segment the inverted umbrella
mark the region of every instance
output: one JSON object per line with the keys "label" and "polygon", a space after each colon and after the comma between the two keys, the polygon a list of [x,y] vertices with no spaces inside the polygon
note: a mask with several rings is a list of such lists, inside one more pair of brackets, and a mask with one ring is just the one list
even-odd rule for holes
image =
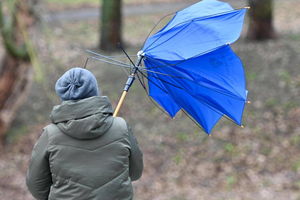
{"label": "inverted umbrella", "polygon": [[[206,133],[210,133],[215,124],[219,121],[223,115],[233,120],[237,125],[242,125],[242,119],[245,103],[247,103],[247,91],[245,87],[245,77],[242,63],[238,56],[232,51],[230,45],[238,39],[242,30],[245,13],[247,8],[238,9],[234,9],[227,3],[214,0],[204,0],[177,12],[165,27],[147,39],[142,49],[138,54],[137,62],[131,66],[131,73],[125,85],[124,91],[113,116],[117,115],[126,95],[136,76],[140,74],[148,79],[148,88],[149,96],[153,98],[171,117],[174,117],[179,110],[184,110],[197,123],[204,129]],[[145,68],[141,66],[144,61]]]}

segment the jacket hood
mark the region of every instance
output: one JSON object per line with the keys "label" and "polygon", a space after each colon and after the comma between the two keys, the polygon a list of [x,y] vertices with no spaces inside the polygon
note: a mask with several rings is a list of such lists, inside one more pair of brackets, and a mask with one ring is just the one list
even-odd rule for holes
{"label": "jacket hood", "polygon": [[96,138],[102,135],[109,129],[112,124],[113,120],[112,114],[113,112],[111,104],[107,96],[95,96],[94,97],[86,98],[81,100],[75,101],[63,101],[61,105],[54,106],[50,116],[52,123],[56,124],[61,131],[66,134],[74,138],[81,139],[91,139]]}

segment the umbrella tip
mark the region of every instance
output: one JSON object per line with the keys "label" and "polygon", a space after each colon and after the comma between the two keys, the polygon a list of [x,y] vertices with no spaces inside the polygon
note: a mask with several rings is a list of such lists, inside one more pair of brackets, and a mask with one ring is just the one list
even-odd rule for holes
{"label": "umbrella tip", "polygon": [[247,7],[243,7],[246,9],[250,9],[250,6],[245,6]]}
{"label": "umbrella tip", "polygon": [[245,128],[245,126],[243,125],[239,126],[242,128]]}
{"label": "umbrella tip", "polygon": [[251,101],[247,100],[249,101],[246,101],[247,104],[251,104]]}

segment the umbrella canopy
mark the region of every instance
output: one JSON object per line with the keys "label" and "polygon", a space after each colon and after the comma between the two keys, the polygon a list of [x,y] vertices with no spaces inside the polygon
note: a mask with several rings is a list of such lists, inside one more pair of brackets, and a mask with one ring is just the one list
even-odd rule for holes
{"label": "umbrella canopy", "polygon": [[227,116],[240,126],[242,122],[242,116],[247,97],[247,91],[245,87],[245,77],[242,63],[238,56],[232,51],[230,44],[236,41],[239,37],[242,30],[246,8],[235,10],[229,4],[214,0],[204,0],[176,13],[172,20],[162,29],[147,39],[142,50],[142,56],[147,72],[149,94],[161,107],[165,109],[170,116],[174,117],[178,111],[182,109],[187,113],[204,129],[206,133],[210,133],[212,129],[222,116]]}

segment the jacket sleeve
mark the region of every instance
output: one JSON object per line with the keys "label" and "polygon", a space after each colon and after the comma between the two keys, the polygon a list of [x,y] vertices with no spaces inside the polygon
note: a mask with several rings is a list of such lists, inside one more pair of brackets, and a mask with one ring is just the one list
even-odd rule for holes
{"label": "jacket sleeve", "polygon": [[128,131],[130,144],[131,146],[129,162],[129,171],[130,177],[132,181],[138,180],[141,176],[143,171],[143,156],[142,152],[139,147],[136,139],[131,130],[130,126],[128,126]]}
{"label": "jacket sleeve", "polygon": [[52,182],[51,174],[49,165],[48,156],[47,145],[48,147],[48,135],[46,131],[44,131],[38,140],[33,149],[32,155],[28,171],[27,172],[26,183],[29,190],[34,197],[39,200],[47,200]]}

